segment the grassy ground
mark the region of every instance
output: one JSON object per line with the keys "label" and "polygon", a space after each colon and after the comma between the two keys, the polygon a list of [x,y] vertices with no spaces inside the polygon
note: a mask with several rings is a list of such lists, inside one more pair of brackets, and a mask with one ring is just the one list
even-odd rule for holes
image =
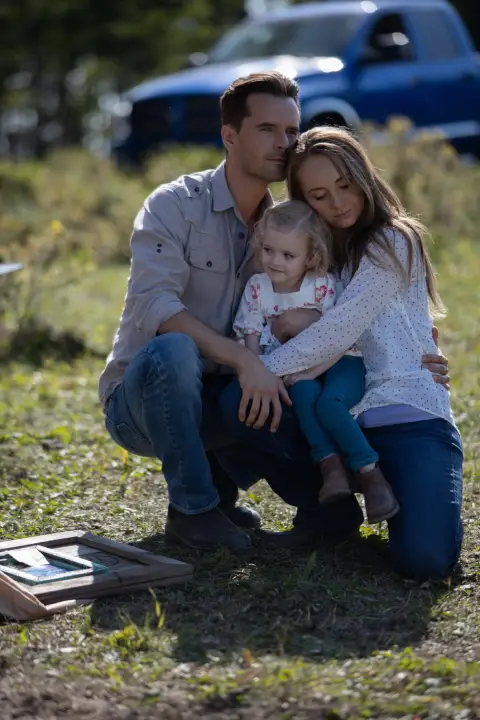
{"label": "grassy ground", "polygon": [[[0,625],[0,715],[3,720],[18,718],[118,719],[215,717],[220,718],[469,718],[480,717],[480,552],[479,415],[480,255],[469,243],[450,249],[439,261],[442,292],[451,314],[440,326],[441,346],[451,362],[453,402],[466,447],[464,516],[466,533],[461,572],[446,583],[420,585],[394,577],[388,566],[385,535],[365,526],[361,543],[324,548],[315,554],[293,556],[256,549],[250,558],[240,560],[223,553],[202,556],[182,550],[174,556],[193,562],[196,571],[193,583],[157,591],[158,607],[148,592],[110,598],[51,619],[22,626],[6,622]],[[0,370],[0,537],[11,538],[68,529],[85,529],[168,555],[162,536],[168,498],[158,463],[125,455],[108,440],[97,403],[96,382],[103,361],[91,356],[70,365],[52,362],[36,368],[14,360]],[[72,329],[103,354],[108,347],[123,300],[127,270],[120,266],[98,271],[45,301],[44,312],[58,329]],[[266,527],[287,527],[292,514],[260,483],[248,500],[260,510]]]}

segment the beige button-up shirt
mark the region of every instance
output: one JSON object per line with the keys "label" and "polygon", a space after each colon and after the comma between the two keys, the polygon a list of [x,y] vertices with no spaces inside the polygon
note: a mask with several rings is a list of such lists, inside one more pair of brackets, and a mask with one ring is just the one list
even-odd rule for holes
{"label": "beige button-up shirt", "polygon": [[[146,200],[144,206],[135,219],[131,242],[131,265],[125,304],[112,348],[99,381],[99,398],[103,405],[121,380],[126,368],[135,354],[156,335],[159,326],[180,312],[186,310],[208,326],[224,336],[231,336],[234,317],[246,282],[253,273],[258,271],[249,242],[250,233],[237,208],[226,181],[225,166],[223,162],[218,168],[180,177],[171,183],[159,186]],[[205,372],[231,372],[231,370],[205,361]],[[265,207],[274,203],[268,192],[264,200]]]}

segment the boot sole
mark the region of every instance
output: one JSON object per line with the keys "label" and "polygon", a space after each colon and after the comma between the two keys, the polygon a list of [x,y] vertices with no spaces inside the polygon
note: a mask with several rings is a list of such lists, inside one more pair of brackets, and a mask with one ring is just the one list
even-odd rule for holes
{"label": "boot sole", "polygon": [[242,549],[234,548],[225,543],[220,543],[213,545],[209,545],[195,544],[174,533],[172,530],[166,530],[164,534],[164,539],[167,544],[187,547],[191,549],[214,552],[214,551],[225,548],[236,554],[247,553],[251,551],[252,547],[251,545]]}
{"label": "boot sole", "polygon": [[383,521],[388,520],[392,518],[399,512],[400,508],[399,504],[397,502],[391,510],[381,514],[381,516],[373,518],[374,517],[369,517],[367,512],[367,517],[369,524],[377,524]]}

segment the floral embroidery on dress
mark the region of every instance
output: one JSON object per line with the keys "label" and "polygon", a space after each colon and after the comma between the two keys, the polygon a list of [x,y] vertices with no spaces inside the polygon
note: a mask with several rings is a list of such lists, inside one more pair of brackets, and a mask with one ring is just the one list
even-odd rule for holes
{"label": "floral embroidery on dress", "polygon": [[234,323],[233,330],[238,338],[251,334],[260,334],[260,345],[265,353],[270,352],[280,346],[280,342],[271,334],[271,324],[274,318],[288,310],[301,308],[316,309],[323,314],[334,305],[335,293],[333,276],[317,277],[309,273],[304,279],[299,290],[285,293],[276,293],[268,276],[264,274],[257,274],[252,276],[246,286]]}
{"label": "floral embroidery on dress", "polygon": [[251,296],[253,300],[258,300],[260,293],[260,284],[258,283],[255,285],[252,283],[250,284]]}
{"label": "floral embroidery on dress", "polygon": [[[319,303],[326,297],[328,289],[326,285],[321,285],[323,286],[317,287],[315,289],[315,300],[318,304]],[[331,293],[334,292],[335,291],[331,291]]]}

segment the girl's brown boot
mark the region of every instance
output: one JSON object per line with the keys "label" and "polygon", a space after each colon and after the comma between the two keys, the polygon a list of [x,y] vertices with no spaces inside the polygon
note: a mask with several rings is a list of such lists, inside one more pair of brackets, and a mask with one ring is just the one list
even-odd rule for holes
{"label": "girl's brown boot", "polygon": [[361,491],[364,495],[365,501],[365,506],[369,523],[375,524],[393,517],[399,510],[399,505],[394,495],[391,487],[378,466],[376,466],[371,471],[355,473]]}
{"label": "girl's brown boot", "polygon": [[338,455],[333,455],[326,458],[320,462],[320,467],[324,483],[319,493],[319,502],[322,504],[329,504],[341,499],[351,494],[351,490],[347,471],[341,459]]}

